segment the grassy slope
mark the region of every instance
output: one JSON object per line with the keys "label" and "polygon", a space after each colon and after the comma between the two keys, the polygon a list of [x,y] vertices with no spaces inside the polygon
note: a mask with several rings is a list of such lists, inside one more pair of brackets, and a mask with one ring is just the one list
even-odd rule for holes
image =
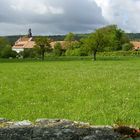
{"label": "grassy slope", "polygon": [[105,61],[101,60],[96,62],[88,61],[60,61],[38,62],[19,63],[17,62],[12,63],[8,62],[4,63],[0,63],[0,117],[2,117],[19,120],[27,119],[34,120],[37,118],[64,118],[73,120],[77,120],[89,122],[93,124],[110,124],[119,123],[134,124],[140,126],[140,59],[136,58],[134,59],[112,61],[112,60]]}

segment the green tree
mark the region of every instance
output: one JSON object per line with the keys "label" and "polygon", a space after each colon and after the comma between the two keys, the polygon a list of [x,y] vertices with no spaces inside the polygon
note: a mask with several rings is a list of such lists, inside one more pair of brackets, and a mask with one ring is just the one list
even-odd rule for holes
{"label": "green tree", "polygon": [[76,41],[74,41],[70,44],[72,45],[66,50],[65,55],[70,56],[81,56],[81,53],[80,42]]}
{"label": "green tree", "polygon": [[106,44],[106,40],[105,40],[103,32],[100,30],[96,30],[96,32],[95,33],[91,33],[88,37],[82,40],[84,44],[84,47],[86,47],[88,51],[93,53],[93,59],[96,60],[96,55],[98,50],[99,51],[103,50]]}
{"label": "green tree", "polygon": [[0,57],[3,49],[3,48],[7,46],[8,44],[9,46],[9,42],[5,39],[7,38],[1,37],[0,38]]}
{"label": "green tree", "polygon": [[54,47],[53,51],[56,56],[61,56],[62,52],[62,47],[60,42],[57,42],[54,46]]}
{"label": "green tree", "polygon": [[65,42],[65,47],[66,49],[71,48],[72,44],[74,40],[74,36],[76,36],[74,34],[70,32],[70,33],[67,34],[64,40]]}
{"label": "green tree", "polygon": [[50,40],[46,37],[38,37],[35,39],[36,45],[36,51],[37,49],[39,53],[40,53],[42,61],[43,59],[44,61],[45,52],[49,51],[51,47],[50,46]]}
{"label": "green tree", "polygon": [[[30,48],[32,49],[27,48],[26,50],[25,48],[23,52],[20,52],[20,55],[24,58],[37,58],[39,53],[38,52],[36,49],[37,48]],[[38,49],[39,49],[39,48],[38,47]]]}
{"label": "green tree", "polygon": [[67,41],[71,42],[74,41],[74,34],[71,32],[67,34],[64,40]]}
{"label": "green tree", "polygon": [[84,46],[88,51],[93,53],[94,59],[95,61],[96,59],[96,55],[98,51],[115,51],[120,50],[122,49],[122,45],[126,43],[129,43],[129,40],[125,33],[115,25],[112,25],[108,26],[98,29],[93,33],[92,33],[86,38],[82,40]]}
{"label": "green tree", "polygon": [[17,54],[14,50],[13,52],[11,46],[8,45],[2,49],[1,52],[1,57],[4,58],[10,58],[11,57],[15,58],[17,55]]}
{"label": "green tree", "polygon": [[122,45],[122,49],[123,51],[127,51],[132,50],[133,46],[133,44],[127,43],[126,43]]}

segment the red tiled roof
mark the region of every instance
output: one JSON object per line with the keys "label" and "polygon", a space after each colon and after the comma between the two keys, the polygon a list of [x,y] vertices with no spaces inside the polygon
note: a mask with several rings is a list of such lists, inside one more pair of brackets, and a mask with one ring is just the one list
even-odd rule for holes
{"label": "red tiled roof", "polygon": [[24,47],[25,48],[33,48],[35,45],[35,41],[28,41],[27,45],[26,43]]}
{"label": "red tiled roof", "polygon": [[134,46],[134,50],[139,50],[140,48],[140,42],[138,41],[131,41],[131,42],[133,45]]}
{"label": "red tiled roof", "polygon": [[35,41],[32,41],[32,38],[24,37],[19,38],[17,41],[16,41],[14,46],[11,48],[16,49],[20,49],[29,48],[33,48],[35,45]]}

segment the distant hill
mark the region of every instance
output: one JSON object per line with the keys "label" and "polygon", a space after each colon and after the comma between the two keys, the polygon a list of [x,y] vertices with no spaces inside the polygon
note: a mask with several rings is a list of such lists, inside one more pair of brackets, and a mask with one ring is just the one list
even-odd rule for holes
{"label": "distant hill", "polygon": [[130,40],[140,40],[140,33],[127,33],[128,36]]}
{"label": "distant hill", "polygon": [[5,36],[5,37],[12,46],[15,42],[20,36]]}
{"label": "distant hill", "polygon": [[[51,36],[47,36],[54,41],[63,41],[64,40],[66,35],[49,35]],[[16,35],[13,36],[5,36],[5,37],[12,46],[18,38],[22,36]],[[75,36],[75,40],[79,40],[87,35],[88,34],[76,34]],[[33,36],[36,37],[38,36]]]}
{"label": "distant hill", "polygon": [[[63,41],[66,35],[51,35],[47,37],[51,38],[53,41]],[[140,33],[127,33],[128,36],[130,40],[140,40]],[[20,36],[18,35],[14,35],[16,36],[6,36],[6,38],[9,42],[12,46],[15,42]],[[87,36],[89,34],[76,34],[75,36],[75,40],[80,40],[82,38]],[[34,37],[36,37],[35,35]]]}

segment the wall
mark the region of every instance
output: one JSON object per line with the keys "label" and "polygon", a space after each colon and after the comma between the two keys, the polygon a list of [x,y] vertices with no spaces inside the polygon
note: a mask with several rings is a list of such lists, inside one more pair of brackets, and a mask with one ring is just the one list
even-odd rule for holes
{"label": "wall", "polygon": [[121,138],[122,136],[118,133],[116,131],[115,133],[113,128],[109,126],[101,126],[95,127],[97,126],[91,126],[87,123],[77,122],[69,121],[69,120],[49,119],[38,119],[33,123],[32,123],[29,121],[14,122],[4,119],[0,119],[0,140],[117,140]]}

